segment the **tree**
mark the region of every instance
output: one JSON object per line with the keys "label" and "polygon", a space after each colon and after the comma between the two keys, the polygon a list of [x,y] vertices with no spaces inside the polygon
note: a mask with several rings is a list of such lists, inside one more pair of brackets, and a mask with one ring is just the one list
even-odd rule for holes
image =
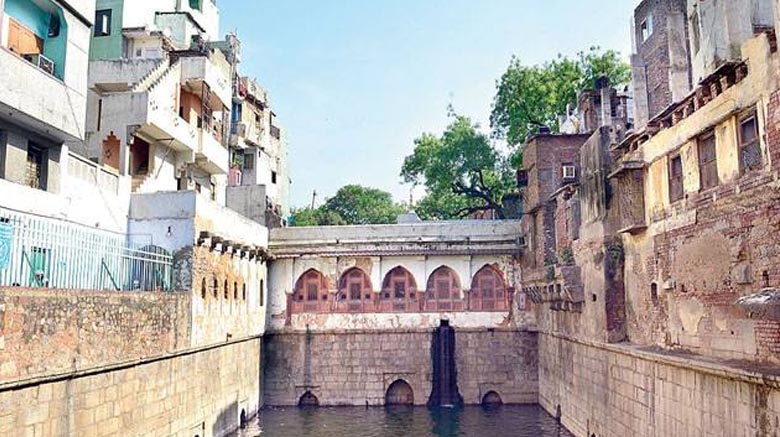
{"label": "tree", "polygon": [[506,216],[502,203],[503,196],[511,186],[511,173],[506,161],[496,149],[487,135],[479,132],[479,125],[474,123],[467,117],[455,114],[450,107],[451,123],[440,137],[427,133],[422,135],[416,139],[413,153],[406,157],[401,172],[401,176],[405,182],[425,186],[427,195],[417,206],[417,211],[423,219],[448,219],[461,218],[473,213],[483,211],[495,211],[497,217],[502,218]]}
{"label": "tree", "polygon": [[526,66],[517,58],[513,57],[507,70],[497,82],[497,90],[490,119],[494,137],[507,140],[509,146],[516,146],[525,142],[528,135],[539,131],[540,126],[548,126],[554,133],[559,130],[558,116],[565,113],[567,104],[575,104],[579,93],[592,86],[597,78],[606,76],[614,87],[626,84],[630,81],[630,66],[621,60],[619,53],[612,50],[602,51],[597,47],[592,47],[586,52],[580,52],[574,60],[560,55],[555,59],[542,65]]}
{"label": "tree", "polygon": [[391,194],[382,190],[355,185],[347,185],[338,190],[335,196],[327,200],[324,206],[328,211],[332,211],[342,218],[348,225],[367,224],[380,224],[395,223],[398,215],[404,212],[403,207],[394,202]]}
{"label": "tree", "polygon": [[339,189],[336,195],[326,200],[325,204],[317,208],[308,207],[295,210],[292,214],[292,226],[323,226],[346,225],[375,224],[388,224],[395,223],[398,215],[404,211],[402,206],[394,202],[390,193],[378,189],[354,185],[348,185]]}

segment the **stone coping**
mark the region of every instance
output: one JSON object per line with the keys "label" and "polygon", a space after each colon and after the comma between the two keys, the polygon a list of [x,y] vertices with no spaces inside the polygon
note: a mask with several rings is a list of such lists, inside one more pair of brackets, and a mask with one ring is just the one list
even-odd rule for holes
{"label": "stone coping", "polygon": [[692,353],[661,350],[654,346],[646,346],[627,343],[610,344],[572,338],[561,334],[539,332],[544,335],[582,345],[625,355],[660,364],[697,371],[702,373],[724,378],[737,380],[752,384],[768,386],[774,389],[780,389],[780,366],[769,363],[754,362],[742,360],[730,360],[704,356]]}
{"label": "stone coping", "polygon": [[[291,328],[273,331],[267,331],[263,336],[292,335],[347,335],[351,334],[366,335],[410,334],[429,334],[435,331],[437,327],[429,328],[406,328],[384,329],[355,329],[315,330],[307,331],[303,329],[299,329]],[[475,327],[461,328],[453,327],[456,333],[488,333],[493,332],[508,333],[526,333],[535,335],[537,331],[516,327],[501,327],[479,328]]]}

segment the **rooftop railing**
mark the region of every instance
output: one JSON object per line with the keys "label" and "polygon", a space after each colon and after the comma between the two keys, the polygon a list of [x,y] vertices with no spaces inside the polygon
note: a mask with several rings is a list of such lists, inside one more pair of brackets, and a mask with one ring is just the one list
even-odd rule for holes
{"label": "rooftop railing", "polygon": [[127,244],[125,235],[92,228],[64,221],[18,212],[0,207],[0,286],[11,286],[72,289],[130,291],[170,291],[172,286],[173,268],[173,257],[165,249],[152,245],[135,248]]}

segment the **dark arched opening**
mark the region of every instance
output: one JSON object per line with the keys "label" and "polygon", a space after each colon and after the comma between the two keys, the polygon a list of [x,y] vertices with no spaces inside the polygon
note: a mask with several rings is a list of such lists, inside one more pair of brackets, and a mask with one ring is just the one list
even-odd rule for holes
{"label": "dark arched opening", "polygon": [[312,393],[310,391],[306,391],[300,398],[298,404],[301,407],[314,407],[319,406],[319,401],[317,397]]}
{"label": "dark arched opening", "polygon": [[388,387],[386,394],[385,401],[385,405],[414,405],[414,395],[411,387],[405,380],[397,380]]}
{"label": "dark arched opening", "polygon": [[500,396],[497,392],[493,391],[488,391],[483,397],[481,403],[485,406],[497,406],[503,404],[503,402]]}
{"label": "dark arched opening", "polygon": [[246,427],[248,422],[247,414],[246,413],[245,409],[242,409],[240,413],[240,420],[239,422],[242,429]]}

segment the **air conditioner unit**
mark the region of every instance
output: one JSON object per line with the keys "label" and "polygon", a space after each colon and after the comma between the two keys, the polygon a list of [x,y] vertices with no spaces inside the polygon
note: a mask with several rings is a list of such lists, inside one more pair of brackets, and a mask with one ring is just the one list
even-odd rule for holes
{"label": "air conditioner unit", "polygon": [[30,55],[30,61],[39,68],[44,71],[51,75],[54,75],[55,69],[55,65],[54,61],[53,61],[41,54]]}
{"label": "air conditioner unit", "polygon": [[576,177],[576,167],[572,165],[564,165],[563,168],[563,179],[569,180],[570,179],[575,179]]}

